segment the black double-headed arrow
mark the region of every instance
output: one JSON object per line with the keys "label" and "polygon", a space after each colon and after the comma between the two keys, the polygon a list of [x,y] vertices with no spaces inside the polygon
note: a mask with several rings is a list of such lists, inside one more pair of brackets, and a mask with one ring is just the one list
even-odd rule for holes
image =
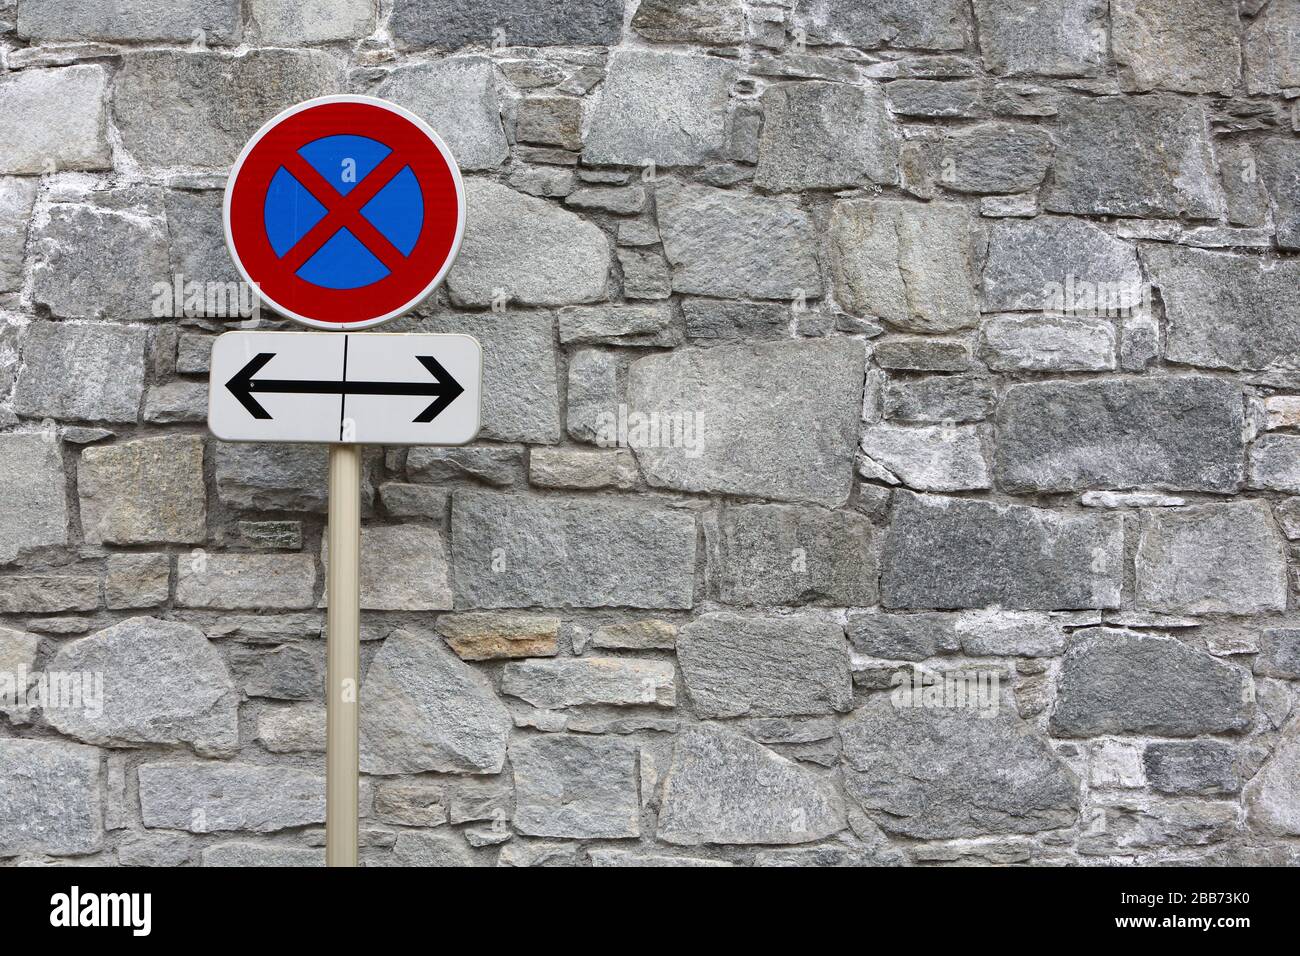
{"label": "black double-headed arrow", "polygon": [[254,418],[268,420],[273,418],[254,398],[255,394],[284,394],[431,396],[436,399],[412,421],[416,423],[429,423],[465,390],[432,356],[418,355],[414,357],[433,375],[433,381],[413,383],[401,382],[302,380],[292,379],[253,379],[254,375],[275,357],[276,353],[259,353],[226,383],[226,387]]}

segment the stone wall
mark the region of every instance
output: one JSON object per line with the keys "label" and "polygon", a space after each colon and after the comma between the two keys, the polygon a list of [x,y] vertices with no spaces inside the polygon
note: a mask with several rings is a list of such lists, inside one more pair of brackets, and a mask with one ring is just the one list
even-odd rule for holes
{"label": "stone wall", "polygon": [[817,864],[1295,862],[1300,848],[1300,258],[1300,0],[770,0],[331,0],[306,7],[295,0],[0,1],[0,672],[91,679],[82,706],[29,695],[0,706],[0,859],[146,864],[321,863],[323,856],[323,448],[223,445],[204,429],[209,348],[239,300],[219,223],[225,171],[252,131],[284,106],[318,94],[365,91],[407,105],[444,134],[466,173],[470,228],[444,290],[392,330],[471,332],[484,344],[486,399],[481,439],[466,449],[373,449],[365,465],[362,856],[367,864]]}

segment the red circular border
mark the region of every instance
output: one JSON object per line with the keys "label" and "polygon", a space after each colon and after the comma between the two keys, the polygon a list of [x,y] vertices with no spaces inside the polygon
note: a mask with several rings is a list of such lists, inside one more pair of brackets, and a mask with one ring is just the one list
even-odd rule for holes
{"label": "red circular border", "polygon": [[[345,325],[368,322],[413,305],[454,251],[461,214],[456,177],[436,145],[418,126],[396,112],[365,102],[328,102],[290,114],[270,129],[249,149],[230,187],[228,233],[233,254],[263,299],[279,311],[318,322]],[[285,270],[271,246],[265,229],[264,210],[268,189],[285,156],[322,137],[340,134],[362,135],[376,140],[406,159],[420,186],[425,204],[421,233],[405,264],[377,282],[354,289],[330,289],[312,284]]]}

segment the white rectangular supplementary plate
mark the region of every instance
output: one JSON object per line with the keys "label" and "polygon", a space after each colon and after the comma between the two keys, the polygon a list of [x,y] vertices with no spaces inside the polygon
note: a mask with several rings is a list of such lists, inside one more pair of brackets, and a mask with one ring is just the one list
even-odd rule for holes
{"label": "white rectangular supplementary plate", "polygon": [[219,439],[241,442],[287,442],[413,445],[461,445],[474,440],[480,425],[482,358],[479,342],[469,335],[271,331],[236,332],[221,334],[213,345],[209,389],[209,429]]}

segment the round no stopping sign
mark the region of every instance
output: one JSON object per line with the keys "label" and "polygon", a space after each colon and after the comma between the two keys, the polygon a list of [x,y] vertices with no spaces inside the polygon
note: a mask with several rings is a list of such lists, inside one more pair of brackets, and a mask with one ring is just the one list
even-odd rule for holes
{"label": "round no stopping sign", "polygon": [[464,190],[457,164],[441,138],[417,116],[393,104],[365,96],[342,95],[309,100],[280,113],[253,136],[233,166],[225,194],[224,217],[227,246],[240,273],[275,311],[314,328],[361,330],[395,318],[423,300],[444,279],[459,249],[465,222]]}

